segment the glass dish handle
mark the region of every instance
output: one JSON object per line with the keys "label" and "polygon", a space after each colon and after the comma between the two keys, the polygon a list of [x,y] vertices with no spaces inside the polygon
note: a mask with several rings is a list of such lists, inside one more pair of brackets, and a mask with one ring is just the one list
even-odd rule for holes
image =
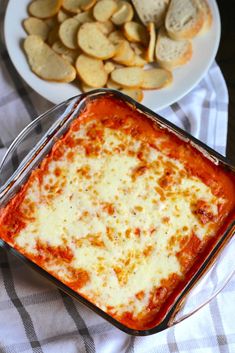
{"label": "glass dish handle", "polygon": [[84,93],[66,101],[54,107],[45,113],[39,116],[23,129],[21,132],[10,145],[0,164],[0,194],[10,183],[14,179],[16,171],[20,170],[21,166],[25,163],[25,158],[28,158],[34,154],[37,149],[37,144],[43,140],[50,139],[50,135],[65,118],[73,112],[79,102],[84,97]]}
{"label": "glass dish handle", "polygon": [[[218,258],[214,265],[205,273],[197,283],[190,291],[183,302],[180,303],[178,308],[176,309],[176,313],[170,321],[168,326],[172,326],[184,320],[189,317],[200,309],[207,304],[221,292],[235,273],[234,259],[235,247],[235,237],[233,237],[224,248]],[[234,225],[231,230],[232,237],[235,230],[235,226]]]}

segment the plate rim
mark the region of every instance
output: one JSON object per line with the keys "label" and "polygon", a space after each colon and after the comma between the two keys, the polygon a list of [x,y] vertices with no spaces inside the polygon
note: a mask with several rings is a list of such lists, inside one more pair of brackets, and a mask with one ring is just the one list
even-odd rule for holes
{"label": "plate rim", "polygon": [[[187,88],[183,89],[180,93],[176,93],[171,97],[167,103],[165,102],[162,104],[155,104],[155,107],[150,106],[143,101],[141,103],[145,105],[149,108],[155,111],[160,111],[164,109],[177,102],[184,97],[195,88],[196,85],[201,81],[208,71],[216,57],[219,48],[221,36],[221,19],[219,9],[216,0],[209,0],[209,3],[212,9],[216,31],[215,32],[215,39],[214,44],[212,48],[211,53],[204,68],[200,73]],[[17,64],[17,60],[15,59],[12,51],[12,47],[7,40],[8,36],[8,28],[10,27],[9,18],[12,16],[9,16],[11,4],[16,0],[9,0],[6,10],[4,18],[4,23],[3,30],[6,48],[12,64],[24,82],[35,92],[45,99],[53,104],[58,104],[69,98],[65,96],[62,100],[58,97],[59,98],[54,98],[48,95],[48,89],[37,89],[37,80],[44,81],[39,77],[33,73],[35,77],[35,82],[29,78],[24,76],[25,71]],[[76,95],[82,93],[78,86]],[[46,84],[50,83],[55,84],[59,84],[54,82],[45,81]],[[61,83],[67,86],[69,83]],[[178,69],[184,68],[183,66]],[[25,58],[26,62],[28,60]],[[174,75],[174,69],[173,72]]]}

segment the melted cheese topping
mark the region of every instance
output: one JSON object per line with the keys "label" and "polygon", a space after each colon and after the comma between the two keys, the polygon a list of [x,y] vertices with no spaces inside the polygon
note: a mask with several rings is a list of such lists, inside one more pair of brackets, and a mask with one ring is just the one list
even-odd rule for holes
{"label": "melted cheese topping", "polygon": [[[89,141],[89,132],[98,127],[96,121],[88,123],[72,136],[81,143],[73,148],[73,159],[72,164],[68,157],[70,150],[59,160],[50,162],[48,172],[44,175],[42,185],[36,178],[27,192],[25,200],[38,204],[34,211],[34,221],[29,222],[16,238],[16,243],[28,253],[37,254],[36,241],[54,247],[67,245],[73,255],[71,267],[85,270],[89,276],[89,281],[78,291],[105,311],[110,310],[119,315],[127,311],[139,315],[147,308],[152,290],[160,286],[162,279],[166,279],[172,274],[183,275],[180,263],[176,255],[180,248],[180,241],[194,232],[201,240],[212,233],[213,228],[210,221],[203,225],[193,210],[193,204],[202,199],[208,206],[211,214],[216,216],[218,212],[217,207],[218,201],[209,188],[196,177],[188,176],[183,165],[177,161],[173,162],[162,153],[148,146],[143,147],[141,142],[120,131],[105,128],[102,142],[93,141],[93,148],[96,143],[100,148],[98,156],[89,156],[81,141]],[[68,274],[65,267],[50,263],[46,268],[60,274],[61,279],[67,281]],[[144,163],[137,157],[140,150],[146,155]],[[169,174],[171,178],[167,184],[164,180]],[[143,293],[140,300],[137,294]],[[173,236],[177,240],[171,242]]]}
{"label": "melted cheese topping", "polygon": [[131,108],[115,100],[108,98],[100,98],[87,105],[84,111],[74,122],[63,138],[56,142],[51,152],[31,175],[21,190],[0,213],[0,233],[2,238],[33,261],[71,288],[122,323],[129,327],[140,330],[153,327],[160,322],[185,283],[186,283],[207,251],[211,239],[216,240],[220,230],[235,204],[233,179],[221,169],[211,164],[194,149]]}

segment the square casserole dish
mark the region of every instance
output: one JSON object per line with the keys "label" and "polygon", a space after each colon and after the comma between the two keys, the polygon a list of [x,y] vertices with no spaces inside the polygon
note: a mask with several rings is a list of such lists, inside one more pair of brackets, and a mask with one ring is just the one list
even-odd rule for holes
{"label": "square casserole dish", "polygon": [[147,335],[159,332],[181,320],[178,316],[191,290],[218,259],[219,254],[233,236],[235,227],[235,170],[223,157],[188,134],[130,98],[117,91],[102,89],[75,97],[59,105],[33,121],[18,137],[10,147],[0,167],[1,176],[0,203],[0,244],[38,271],[65,292],[87,306],[95,312],[126,333],[134,335]]}

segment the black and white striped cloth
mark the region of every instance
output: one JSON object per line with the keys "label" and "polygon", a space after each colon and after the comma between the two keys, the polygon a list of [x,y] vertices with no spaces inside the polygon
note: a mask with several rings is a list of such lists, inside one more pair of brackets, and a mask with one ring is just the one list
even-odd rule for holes
{"label": "black and white striped cloth", "polygon": [[[234,275],[223,291],[208,304],[191,317],[176,326],[158,334],[147,337],[131,337],[120,331],[89,310],[54,287],[13,256],[0,249],[0,353],[59,353],[175,353],[182,352],[205,353],[235,353],[235,279]],[[221,153],[225,153],[227,127],[228,93],[219,67],[214,63],[205,77],[190,93],[178,102],[159,113]],[[38,115],[51,107],[50,103],[33,92],[18,75],[10,61],[4,45],[3,37],[1,37],[0,46],[0,160],[10,143],[23,127]],[[220,262],[196,289],[192,294],[190,303],[194,308],[217,289],[234,267],[234,263],[231,253],[231,249],[235,250],[235,242],[233,241],[229,250]],[[0,14],[0,20],[4,18],[4,6]]]}

